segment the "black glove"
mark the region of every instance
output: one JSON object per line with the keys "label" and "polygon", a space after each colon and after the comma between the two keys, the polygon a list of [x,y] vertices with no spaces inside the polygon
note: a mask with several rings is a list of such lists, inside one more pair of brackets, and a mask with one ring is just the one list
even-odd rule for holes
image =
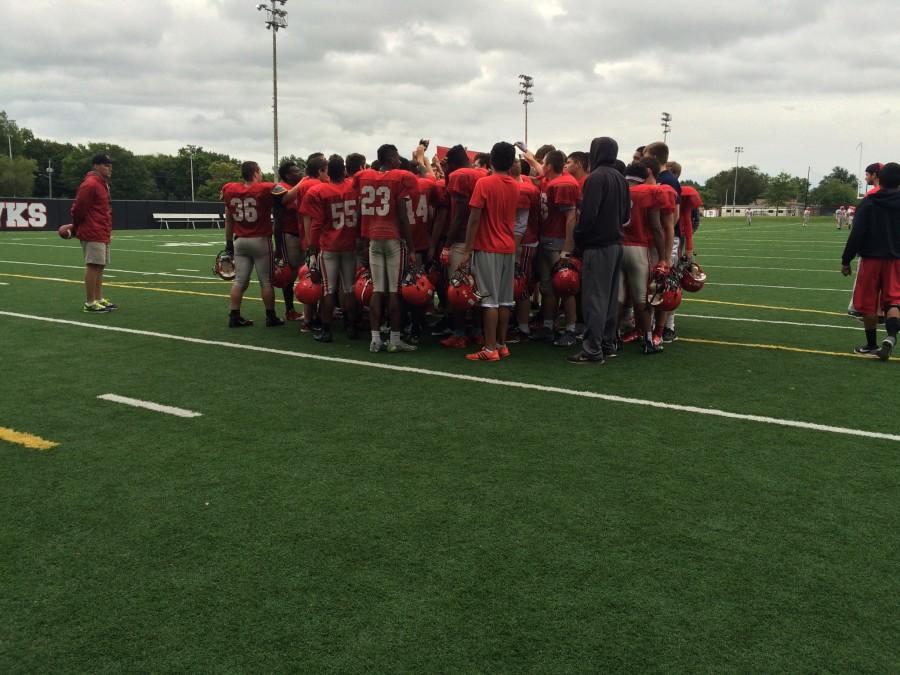
{"label": "black glove", "polygon": [[235,252],[234,248],[234,244],[233,241],[228,242],[227,240],[226,242],[225,249],[229,256],[234,257]]}

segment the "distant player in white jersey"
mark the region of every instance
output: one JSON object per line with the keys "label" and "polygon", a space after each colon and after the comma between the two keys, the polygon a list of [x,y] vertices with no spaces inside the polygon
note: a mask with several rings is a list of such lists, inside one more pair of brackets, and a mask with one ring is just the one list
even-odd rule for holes
{"label": "distant player in white jersey", "polygon": [[746,220],[747,225],[750,226],[752,223],[752,211],[749,207],[745,212]]}
{"label": "distant player in white jersey", "polygon": [[809,223],[811,213],[810,208],[806,207],[803,212],[803,221],[802,225],[803,227],[807,227]]}

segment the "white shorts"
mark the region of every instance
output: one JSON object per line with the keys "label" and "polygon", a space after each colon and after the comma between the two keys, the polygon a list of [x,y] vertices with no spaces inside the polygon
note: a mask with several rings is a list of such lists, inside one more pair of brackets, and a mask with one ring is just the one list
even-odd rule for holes
{"label": "white shorts", "polygon": [[373,282],[374,292],[379,293],[397,293],[403,270],[403,247],[399,239],[372,239],[369,245],[369,254],[370,270]]}
{"label": "white shorts", "polygon": [[322,276],[323,292],[327,294],[335,293],[338,288],[338,280],[340,280],[340,288],[345,293],[352,293],[355,279],[356,261],[355,250],[349,251],[321,251],[318,256],[320,272]]}
{"label": "white shorts", "polygon": [[625,245],[623,249],[623,254],[619,280],[618,299],[620,304],[624,303],[629,296],[633,305],[640,307],[646,304],[647,288],[651,270],[658,261],[658,255],[655,248],[639,246],[631,246]]}
{"label": "white shorts", "polygon": [[260,285],[264,288],[272,285],[272,272],[274,265],[274,255],[271,237],[240,237],[234,239],[235,259],[235,278],[233,284],[245,291],[249,285],[251,271],[255,268]]}

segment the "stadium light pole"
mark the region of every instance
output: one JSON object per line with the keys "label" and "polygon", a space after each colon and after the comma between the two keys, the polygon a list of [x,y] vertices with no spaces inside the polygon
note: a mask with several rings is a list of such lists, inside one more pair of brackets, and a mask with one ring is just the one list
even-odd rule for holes
{"label": "stadium light pole", "polygon": [[48,198],[52,199],[52,183],[54,170],[52,166],[52,160],[48,158],[47,172],[49,184],[49,196]]}
{"label": "stadium light pole", "polygon": [[734,150],[736,155],[735,178],[734,182],[733,205],[733,216],[736,209],[737,186],[738,176],[739,158],[744,149],[742,146],[735,146]]}
{"label": "stadium light pole", "polygon": [[519,74],[519,82],[520,88],[519,92],[523,97],[523,103],[525,110],[525,133],[524,142],[527,149],[528,146],[528,104],[535,102],[531,91],[534,85],[532,77],[524,74]]}
{"label": "stadium light pole", "polygon": [[[276,176],[278,171],[279,154],[278,147],[278,106],[277,83],[277,33],[279,29],[287,27],[287,13],[283,7],[287,0],[270,0],[270,5],[260,4],[255,5],[258,11],[265,11],[267,18],[265,22],[267,29],[272,31],[273,93],[273,122],[274,156],[273,170]],[[280,4],[282,8],[277,5]]]}
{"label": "stadium light pole", "polygon": [[194,202],[195,200],[195,189],[194,178],[193,155],[192,149],[189,154],[190,168],[191,190],[191,201]]}
{"label": "stadium light pole", "polygon": [[667,141],[667,135],[671,130],[670,124],[672,120],[672,116],[667,112],[663,112],[661,115],[661,125],[663,129],[664,134],[663,138],[663,142],[666,143]]}
{"label": "stadium light pole", "polygon": [[15,125],[15,120],[8,120],[7,131],[9,158],[11,161],[13,158],[11,142],[11,135],[10,130],[13,125]]}
{"label": "stadium light pole", "polygon": [[863,144],[864,143],[860,142],[857,147],[859,151],[859,164],[857,178],[858,197],[863,195],[864,190],[863,186],[864,184],[864,177],[862,172],[863,152]]}

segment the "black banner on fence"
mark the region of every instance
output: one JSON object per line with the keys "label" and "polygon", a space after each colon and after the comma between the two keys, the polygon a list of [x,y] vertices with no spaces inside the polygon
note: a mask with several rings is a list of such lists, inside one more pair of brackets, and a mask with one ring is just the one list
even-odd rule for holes
{"label": "black banner on fence", "polygon": [[[63,224],[71,222],[70,212],[73,199],[35,199],[8,197],[0,197],[0,231],[31,231],[54,230]],[[113,230],[138,229],[146,229],[160,226],[159,220],[154,219],[154,214],[217,214],[220,218],[224,218],[224,205],[218,202],[147,201],[127,200],[112,200]]]}

